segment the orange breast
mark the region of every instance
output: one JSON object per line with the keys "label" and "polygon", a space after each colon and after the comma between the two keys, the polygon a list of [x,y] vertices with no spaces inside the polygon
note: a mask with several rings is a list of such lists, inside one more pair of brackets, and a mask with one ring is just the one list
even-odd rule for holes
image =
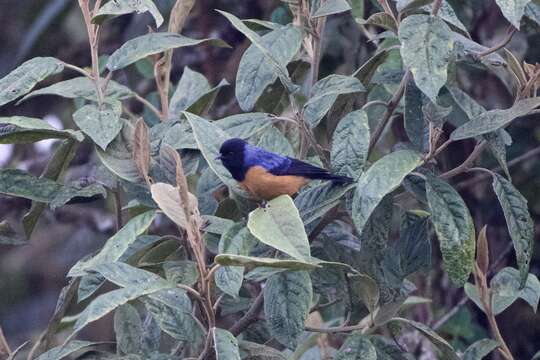
{"label": "orange breast", "polygon": [[262,167],[258,166],[254,166],[247,171],[244,181],[240,183],[244,189],[254,196],[257,200],[270,200],[278,196],[286,194],[291,196],[299,191],[301,187],[308,183],[309,180],[303,177],[295,176],[277,176],[270,173]]}

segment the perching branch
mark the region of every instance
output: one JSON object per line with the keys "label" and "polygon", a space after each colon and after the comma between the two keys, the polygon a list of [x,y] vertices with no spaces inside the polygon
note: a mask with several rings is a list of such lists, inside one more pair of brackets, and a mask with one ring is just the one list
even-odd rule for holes
{"label": "perching branch", "polygon": [[478,54],[477,56],[481,58],[486,56],[499,50],[508,44],[511,40],[514,34],[517,30],[517,29],[512,26],[510,26],[507,30],[507,34],[503,40],[498,44]]}
{"label": "perching branch", "polygon": [[264,296],[262,291],[255,299],[253,303],[249,309],[240,320],[239,320],[228,330],[235,336],[237,336],[244,330],[252,323],[257,320],[257,317],[264,302]]}

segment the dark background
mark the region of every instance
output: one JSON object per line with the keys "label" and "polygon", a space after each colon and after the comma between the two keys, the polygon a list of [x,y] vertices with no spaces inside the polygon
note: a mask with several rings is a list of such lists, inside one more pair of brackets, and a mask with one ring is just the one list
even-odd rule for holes
{"label": "dark background", "polygon": [[[0,246],[0,323],[12,348],[38,335],[45,327],[53,311],[60,289],[67,283],[66,272],[78,259],[100,247],[113,231],[112,205],[103,200],[89,204],[64,207],[54,212],[47,210],[40,221],[29,244],[21,247]],[[90,65],[86,33],[76,0],[1,0],[0,5],[0,77],[22,62],[36,56],[53,56],[82,67]],[[217,84],[223,77],[233,84],[240,56],[249,44],[213,9],[218,8],[231,12],[241,18],[279,19],[282,10],[274,10],[282,3],[274,0],[199,0],[182,34],[196,38],[219,37],[231,44],[234,49],[216,49],[207,46],[183,49],[175,52],[173,78],[176,83],[185,65],[205,74],[212,84]],[[492,260],[502,255],[499,267],[515,265],[513,252],[507,252],[510,241],[502,212],[491,189],[490,181],[465,174],[453,180],[471,209],[478,230],[487,223]],[[330,17],[325,36],[325,50],[321,70],[321,77],[330,72],[350,74],[374,51],[375,46],[366,42],[350,15]],[[517,359],[527,359],[540,349],[540,315],[535,315],[524,301],[518,300],[498,318],[502,332]],[[492,0],[455,1],[451,3],[475,40],[487,46],[494,44],[504,36],[508,25]],[[513,99],[499,78],[481,69],[467,69],[460,78],[462,88],[488,109],[509,107]],[[17,107],[10,105],[0,108],[0,116],[24,115],[59,120],[64,127],[73,128],[71,117],[74,107],[73,102],[56,97],[38,97]],[[468,302],[440,331],[460,349],[477,339],[488,336],[485,318]],[[510,170],[514,185],[527,197],[535,224],[538,244],[540,205],[540,163],[538,154],[516,163]],[[443,315],[461,299],[463,291],[452,287],[440,271],[434,271],[431,280],[432,290],[419,288],[420,295],[433,297],[431,310],[420,307],[413,317],[425,323]],[[48,159],[53,143],[21,146],[0,145],[0,166],[27,169],[38,176]],[[148,15],[118,17],[103,28],[100,54],[110,54],[126,40],[145,33],[152,20]],[[522,118],[508,129],[515,141],[508,151],[509,161],[540,146],[540,118]],[[519,59],[532,63],[540,62],[540,34],[537,27],[527,25],[516,35],[508,46]],[[89,143],[81,146],[68,174],[68,178],[92,177],[96,161]],[[19,222],[30,206],[30,201],[0,196],[0,219],[10,219],[12,224]],[[145,95],[154,90],[152,81],[143,77],[144,70],[131,70],[115,75],[115,79]],[[216,118],[240,111],[234,99],[234,90],[232,85],[222,92],[210,116]],[[449,168],[465,158],[472,149],[472,143],[450,146],[442,165]],[[88,328],[82,336],[89,339],[109,340],[113,338],[111,322],[101,321]],[[530,272],[540,276],[540,249],[536,246]],[[173,0],[155,0],[166,18]],[[67,71],[46,81],[43,86],[76,75]],[[481,159],[483,166],[493,168],[498,165],[488,154]],[[399,138],[403,132],[398,123],[387,136]],[[134,102],[130,109],[138,114],[143,109]],[[366,11],[374,11],[367,0]]]}

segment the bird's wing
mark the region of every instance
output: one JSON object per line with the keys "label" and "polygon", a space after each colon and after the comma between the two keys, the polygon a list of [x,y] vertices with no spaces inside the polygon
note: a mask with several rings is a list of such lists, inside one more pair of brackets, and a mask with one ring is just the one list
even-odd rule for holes
{"label": "bird's wing", "polygon": [[247,144],[244,153],[244,165],[248,168],[254,166],[259,166],[265,169],[270,172],[274,169],[286,168],[290,162],[289,158],[263,149],[252,145]]}
{"label": "bird's wing", "polygon": [[286,175],[300,176],[312,179],[326,179],[331,175],[328,170],[318,167],[294,158],[287,157],[287,162],[278,167],[269,170],[272,174],[281,176]]}

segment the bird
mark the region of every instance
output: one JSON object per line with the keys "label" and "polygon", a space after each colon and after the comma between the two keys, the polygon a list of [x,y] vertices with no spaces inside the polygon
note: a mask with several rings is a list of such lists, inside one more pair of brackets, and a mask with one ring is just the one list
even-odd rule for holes
{"label": "bird", "polygon": [[224,167],[229,171],[231,175],[251,197],[265,205],[269,201],[281,195],[287,195],[292,196],[311,180],[324,180],[341,185],[353,182],[352,178],[345,176],[334,174],[327,170],[297,159],[271,152],[251,144],[239,138],[234,138],[224,141],[219,150],[219,155],[215,160],[221,160]]}

